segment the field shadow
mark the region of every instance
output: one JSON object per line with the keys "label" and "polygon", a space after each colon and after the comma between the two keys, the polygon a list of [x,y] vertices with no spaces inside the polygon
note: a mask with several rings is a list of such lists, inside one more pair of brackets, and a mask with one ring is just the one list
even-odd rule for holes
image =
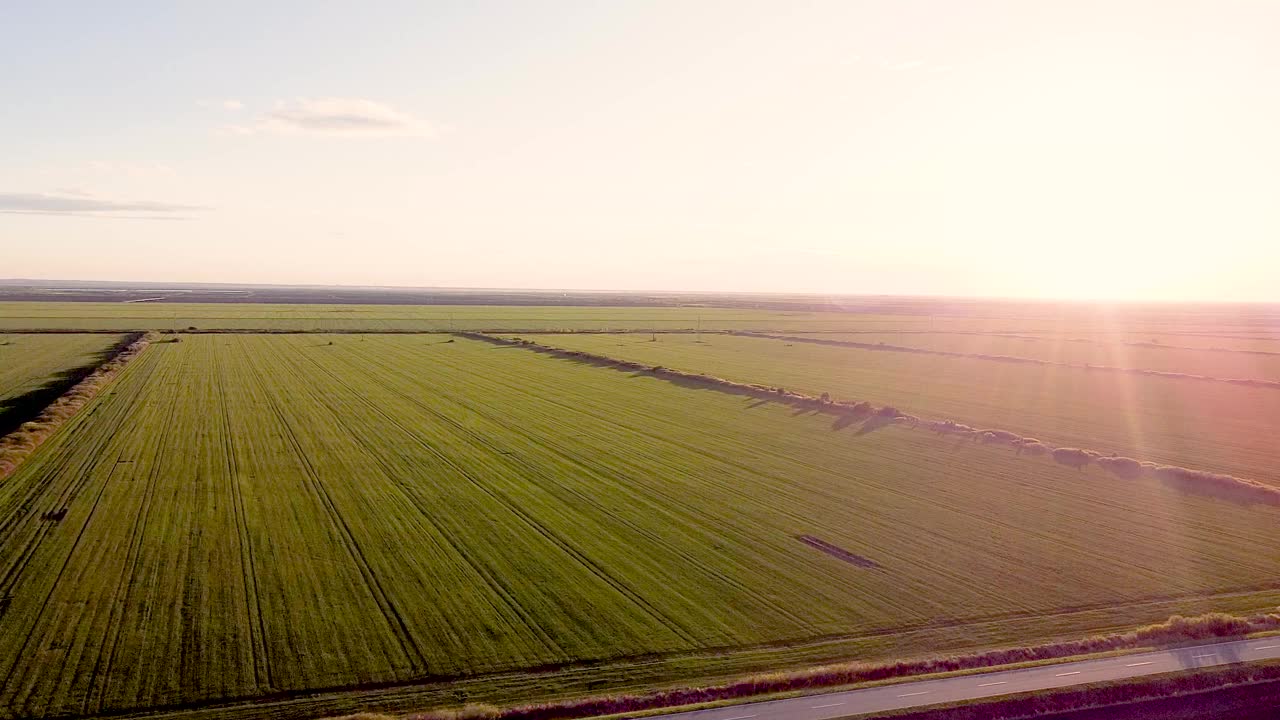
{"label": "field shadow", "polygon": [[58,372],[42,385],[27,392],[4,401],[0,403],[0,436],[11,433],[24,423],[34,419],[55,400],[121,351],[134,339],[130,335],[126,337],[118,343],[91,355],[92,361],[83,365]]}
{"label": "field shadow", "polygon": [[[533,343],[514,344],[500,339],[476,334],[462,336],[491,343],[495,347],[523,348],[564,361],[626,373],[631,377],[648,377],[684,388],[753,398],[747,409],[773,403],[794,407],[791,417],[823,414],[835,416],[830,430],[839,431],[861,422],[854,436],[868,435],[889,425],[902,424],[914,429],[922,424],[916,416],[900,414],[892,405],[876,408],[867,401],[831,403],[828,398],[816,398],[787,392],[781,388],[739,383],[708,375],[689,373],[654,365],[616,359],[579,351],[569,351]],[[1164,479],[1165,484],[1184,493],[1209,497],[1248,505],[1261,504],[1280,506],[1280,494],[1270,487],[1251,481],[1222,476],[1203,477],[1209,474],[1174,468],[1197,477]],[[947,443],[944,437],[956,429],[957,436],[951,446],[953,452],[969,447],[988,447],[994,442],[1007,445],[1013,440],[1026,440],[1006,431],[978,431],[966,426],[936,421],[923,424],[926,430],[940,425],[949,429],[945,432],[937,431],[939,444]],[[1046,448],[1036,441],[1040,453],[1027,453],[1027,458],[1038,457]],[[975,439],[982,439],[983,443],[975,444]]]}
{"label": "field shadow", "polygon": [[861,436],[869,434],[894,423],[894,418],[881,415],[872,415],[863,422],[854,435]]}
{"label": "field shadow", "polygon": [[842,414],[837,416],[831,426],[832,431],[837,431],[842,430],[852,425],[857,421],[856,417],[850,414]]}
{"label": "field shadow", "polygon": [[1212,484],[1185,478],[1156,478],[1155,481],[1166,488],[1182,494],[1203,498],[1219,500],[1246,507],[1261,505],[1275,507],[1280,505],[1271,493],[1262,488],[1245,485],[1236,487],[1227,485]]}

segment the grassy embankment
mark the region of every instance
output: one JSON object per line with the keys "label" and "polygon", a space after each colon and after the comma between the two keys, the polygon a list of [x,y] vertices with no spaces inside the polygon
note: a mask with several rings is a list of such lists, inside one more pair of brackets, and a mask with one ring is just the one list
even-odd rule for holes
{"label": "grassy embankment", "polygon": [[756,383],[814,396],[828,393],[834,401],[856,400],[894,407],[925,418],[946,418],[978,428],[996,428],[1039,439],[1054,446],[1086,448],[1100,452],[1280,484],[1272,440],[1280,429],[1280,393],[1267,389],[1111,373],[1092,373],[1061,367],[1001,363],[975,359],[868,351],[748,337],[659,335],[656,342],[645,336],[522,334],[526,338],[559,348],[603,355],[642,364],[716,376],[741,383]]}

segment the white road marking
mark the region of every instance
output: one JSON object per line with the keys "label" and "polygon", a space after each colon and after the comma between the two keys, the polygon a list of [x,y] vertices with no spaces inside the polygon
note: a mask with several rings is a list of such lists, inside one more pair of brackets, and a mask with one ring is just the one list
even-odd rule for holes
{"label": "white road marking", "polygon": [[1072,671],[1074,672],[1069,672],[1057,674],[1056,677],[1061,677],[1078,675],[1082,673],[1079,671]]}
{"label": "white road marking", "polygon": [[737,716],[730,718],[723,719],[726,720],[748,720],[752,718],[756,718],[758,716],[754,714],[753,715]]}
{"label": "white road marking", "polygon": [[979,684],[978,687],[986,687],[1000,685],[1007,684],[1007,681],[1000,681],[998,682],[994,682]]}
{"label": "white road marking", "polygon": [[833,707],[840,706],[844,705],[846,703],[834,703],[830,704],[826,704],[817,706],[812,706],[812,709],[817,709]]}
{"label": "white road marking", "polygon": [[917,692],[900,695],[898,696],[899,698],[917,696],[921,695],[928,694],[928,691],[920,691],[922,692]]}
{"label": "white road marking", "polygon": [[1271,649],[1280,648],[1280,645],[1270,645],[1266,646],[1261,646],[1253,648],[1251,649],[1255,650],[1264,650]]}
{"label": "white road marking", "polygon": [[1126,665],[1126,667],[1134,667],[1145,666],[1150,665],[1155,663],[1152,661],[1147,661],[1145,662],[1134,663]]}
{"label": "white road marking", "polygon": [[1194,655],[1193,658],[1201,658],[1216,657],[1216,653],[1210,653],[1208,654],[1202,654]]}

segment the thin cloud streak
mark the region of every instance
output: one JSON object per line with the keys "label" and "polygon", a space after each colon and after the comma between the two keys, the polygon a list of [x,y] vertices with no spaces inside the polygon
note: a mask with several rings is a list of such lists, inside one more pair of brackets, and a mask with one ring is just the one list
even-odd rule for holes
{"label": "thin cloud streak", "polygon": [[148,220],[171,221],[189,221],[197,218],[190,216],[160,215],[121,215],[84,212],[61,212],[39,211],[5,210],[0,210],[0,214],[9,215],[44,216],[116,220]]}
{"label": "thin cloud streak", "polygon": [[[42,193],[0,193],[0,213],[77,216],[84,217],[107,217],[137,219],[178,219],[171,214],[208,209],[200,206],[151,201],[117,201],[91,197],[86,193],[78,192],[59,195]],[[139,216],[135,215],[125,216],[118,213],[154,213],[150,215]]]}
{"label": "thin cloud streak", "polygon": [[361,98],[299,98],[277,102],[273,110],[261,116],[256,123],[246,126],[227,126],[223,131],[233,134],[272,134],[340,137],[410,137],[431,138],[437,136],[437,130],[424,121],[384,104]]}

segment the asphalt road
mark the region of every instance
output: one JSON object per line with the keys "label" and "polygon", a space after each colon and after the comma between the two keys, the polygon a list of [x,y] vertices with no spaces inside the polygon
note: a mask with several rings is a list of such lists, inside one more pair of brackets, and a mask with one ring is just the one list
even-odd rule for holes
{"label": "asphalt road", "polygon": [[828,720],[857,714],[878,712],[1076,685],[1248,661],[1280,658],[1280,636],[1256,640],[1236,641],[1013,670],[992,672],[941,679],[899,683],[893,685],[669,714],[658,717],[676,720]]}

